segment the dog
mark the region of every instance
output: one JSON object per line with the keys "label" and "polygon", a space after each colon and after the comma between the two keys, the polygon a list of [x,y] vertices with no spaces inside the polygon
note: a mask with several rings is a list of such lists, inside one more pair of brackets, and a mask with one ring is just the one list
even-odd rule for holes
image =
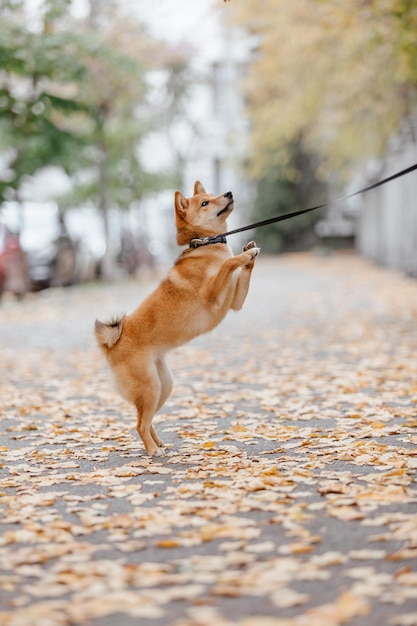
{"label": "dog", "polygon": [[200,181],[195,181],[193,196],[188,198],[176,190],[174,202],[178,246],[190,246],[182,252],[167,275],[153,292],[129,315],[124,314],[105,321],[95,320],[95,336],[106,357],[114,376],[119,393],[137,408],[137,430],[149,455],[160,456],[165,454],[164,445],[152,425],[153,416],[165,403],[171,392],[173,383],[171,373],[166,361],[167,352],[216,327],[223,319],[229,310],[240,310],[248,293],[251,274],[259,249],[253,241],[245,245],[242,253],[234,256],[225,239],[219,236],[214,243],[205,241],[206,237],[215,237],[227,231],[227,219],[234,207],[233,193],[229,192],[216,196],[207,193]]}

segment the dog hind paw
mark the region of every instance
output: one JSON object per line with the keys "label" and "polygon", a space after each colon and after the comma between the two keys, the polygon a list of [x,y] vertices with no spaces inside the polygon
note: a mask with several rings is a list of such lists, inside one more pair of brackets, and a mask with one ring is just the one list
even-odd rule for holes
{"label": "dog hind paw", "polygon": [[166,453],[165,448],[159,447],[156,448],[148,452],[149,455],[153,457],[161,457],[166,456]]}

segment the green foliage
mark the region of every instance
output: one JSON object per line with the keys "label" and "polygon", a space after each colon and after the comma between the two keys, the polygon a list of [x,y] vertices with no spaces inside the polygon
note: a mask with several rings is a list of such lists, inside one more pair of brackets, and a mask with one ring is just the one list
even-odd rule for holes
{"label": "green foliage", "polygon": [[290,144],[301,136],[305,151],[319,153],[322,158],[322,175],[336,170],[349,176],[352,166],[383,153],[387,142],[416,104],[417,70],[417,6],[415,0],[353,0],[349,2],[335,2],[331,0],[265,0],[261,3],[254,3],[250,0],[241,0],[230,7],[235,15],[235,20],[257,36],[258,47],[246,79],[246,93],[252,126],[252,175],[258,177],[271,165],[291,168]]}
{"label": "green foliage", "polygon": [[0,37],[0,149],[8,166],[0,177],[0,202],[16,196],[26,176],[30,176],[46,165],[60,165],[72,177],[73,190],[59,201],[63,208],[71,204],[93,204],[101,209],[105,220],[110,207],[125,208],[151,190],[159,189],[172,180],[173,174],[147,174],[142,168],[138,148],[158,115],[147,106],[147,86],[146,75],[149,69],[168,68],[166,109],[172,112],[180,110],[178,84],[186,75],[186,63],[181,55],[170,55],[168,50],[147,37],[141,24],[120,14],[116,2],[90,3],[90,17],[85,22],[73,20],[69,11],[71,0],[44,0],[40,7],[40,22],[34,28],[25,22],[22,4],[9,3],[0,5],[1,30]]}
{"label": "green foliage", "polygon": [[[294,211],[310,207],[325,202],[327,188],[325,184],[318,180],[315,173],[317,168],[317,157],[303,153],[300,144],[291,145],[292,175],[283,167],[269,170],[266,175],[257,181],[257,193],[254,212],[252,216],[254,221],[259,221]],[[314,224],[323,216],[319,210],[298,217],[273,224],[257,229],[255,239],[265,253],[275,253],[293,250],[301,250],[310,247],[315,240],[314,231]]]}
{"label": "green foliage", "polygon": [[[368,158],[382,156],[389,140],[399,128],[405,117],[415,110],[417,89],[417,4],[415,0],[355,0],[337,3],[333,0],[265,0],[255,3],[250,0],[240,0],[229,5],[233,20],[253,35],[256,45],[245,79],[244,89],[251,126],[251,149],[247,173],[255,181],[258,191],[256,219],[261,220],[272,215],[322,203],[326,199],[319,184],[307,184],[313,195],[304,192],[303,185],[307,181],[331,180],[335,187],[342,185]],[[319,215],[315,212],[278,225],[260,229],[256,236],[263,248],[271,252],[300,244]],[[315,154],[320,156],[307,170],[298,166],[293,146],[297,146],[298,156]],[[315,189],[320,195],[315,202]]]}
{"label": "green foliage", "polygon": [[396,54],[401,58],[405,81],[412,85],[417,86],[417,5],[415,0],[393,0],[390,10],[390,16],[394,24],[394,31],[396,35]]}
{"label": "green foliage", "polygon": [[34,174],[41,168],[52,163],[65,167],[73,151],[83,145],[85,138],[74,130],[70,130],[61,124],[60,120],[63,115],[88,114],[87,107],[75,98],[59,95],[59,85],[71,84],[81,76],[82,69],[78,61],[70,52],[74,45],[74,38],[67,33],[49,34],[41,32],[30,32],[25,25],[17,24],[14,19],[5,19],[2,25],[0,41],[0,63],[2,70],[0,76],[0,123],[3,131],[0,143],[0,149],[6,152],[8,166],[6,175],[0,181],[0,203],[5,199],[13,197],[19,189],[23,179]]}

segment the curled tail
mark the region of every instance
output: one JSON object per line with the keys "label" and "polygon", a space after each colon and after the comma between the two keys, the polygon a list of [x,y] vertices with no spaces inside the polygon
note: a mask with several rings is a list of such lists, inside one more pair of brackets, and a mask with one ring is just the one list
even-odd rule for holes
{"label": "curled tail", "polygon": [[100,346],[110,349],[114,346],[119,339],[122,331],[123,321],[125,317],[125,313],[114,317],[105,322],[98,320],[95,321],[95,328],[94,330],[97,341]]}

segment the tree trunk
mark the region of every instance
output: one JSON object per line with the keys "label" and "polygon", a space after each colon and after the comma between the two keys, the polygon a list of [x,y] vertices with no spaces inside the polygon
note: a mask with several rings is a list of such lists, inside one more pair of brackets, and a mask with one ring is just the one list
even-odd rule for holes
{"label": "tree trunk", "polygon": [[104,134],[103,123],[100,123],[98,131],[98,147],[99,151],[98,172],[98,205],[103,221],[106,246],[106,250],[103,258],[102,267],[102,275],[105,280],[114,280],[116,273],[116,267],[115,252],[113,248],[110,235],[109,212],[109,192],[108,159],[108,154]]}

